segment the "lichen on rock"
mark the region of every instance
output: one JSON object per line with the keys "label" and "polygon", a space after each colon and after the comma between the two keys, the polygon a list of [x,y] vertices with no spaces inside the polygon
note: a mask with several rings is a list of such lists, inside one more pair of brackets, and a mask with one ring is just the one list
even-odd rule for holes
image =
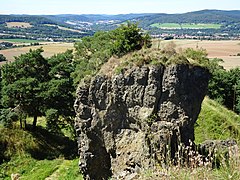
{"label": "lichen on rock", "polygon": [[86,179],[107,179],[110,177],[123,178],[130,174],[134,174],[158,164],[164,163],[167,151],[169,151],[173,159],[179,143],[189,145],[190,141],[194,142],[194,126],[201,108],[201,104],[207,90],[209,75],[208,69],[202,67],[182,64],[165,66],[161,65],[153,65],[138,67],[134,67],[124,73],[116,74],[110,76],[98,75],[92,78],[90,83],[84,83],[79,86],[75,103],[76,119],[75,126],[78,138],[78,145],[80,157],[79,165],[82,173]]}

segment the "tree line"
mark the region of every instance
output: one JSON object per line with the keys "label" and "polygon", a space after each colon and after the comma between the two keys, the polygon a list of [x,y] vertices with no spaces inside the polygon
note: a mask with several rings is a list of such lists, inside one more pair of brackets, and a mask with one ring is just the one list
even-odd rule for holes
{"label": "tree line", "polygon": [[214,59],[215,60],[212,60],[211,66],[210,68],[212,76],[209,83],[208,93],[209,97],[217,101],[229,109],[232,110],[238,114],[240,114],[240,68],[234,68],[228,71],[223,68],[219,63],[223,61],[220,59]]}
{"label": "tree line", "polygon": [[27,128],[26,117],[33,117],[32,129],[35,129],[37,125],[38,116],[45,116],[47,121],[47,128],[55,132],[59,131],[61,125],[65,123],[73,123],[74,113],[73,105],[75,97],[75,91],[78,84],[86,75],[93,75],[100,69],[101,65],[114,55],[121,56],[131,51],[138,50],[144,47],[150,47],[151,45],[150,36],[143,34],[136,24],[127,24],[120,27],[113,31],[107,32],[99,32],[94,35],[95,36],[83,38],[82,41],[75,44],[75,53],[70,50],[53,56],[49,58],[44,58],[42,54],[43,53],[43,49],[30,50],[29,52],[16,57],[14,62],[5,64],[1,68],[1,106],[0,121],[7,127],[11,127],[15,121],[20,121],[20,128]]}

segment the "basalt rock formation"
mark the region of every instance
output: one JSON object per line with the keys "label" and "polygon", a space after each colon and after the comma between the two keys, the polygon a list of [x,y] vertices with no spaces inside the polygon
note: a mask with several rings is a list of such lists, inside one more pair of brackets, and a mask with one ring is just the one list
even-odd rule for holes
{"label": "basalt rock formation", "polygon": [[174,65],[164,66],[161,65],[157,66],[151,66],[135,67],[117,75],[108,76],[100,75],[93,77],[89,83],[83,83],[78,87],[76,100],[75,104],[76,118],[75,126],[78,137],[78,145],[80,157],[79,166],[86,179],[93,179],[97,180],[104,179],[111,177],[121,178],[131,174],[135,174],[143,169],[147,169],[156,164],[164,164],[167,152],[170,152],[171,159],[173,158],[180,142],[187,146],[192,141],[194,141],[194,126],[201,108],[201,104],[207,90],[209,76],[209,72],[205,68],[189,65]]}

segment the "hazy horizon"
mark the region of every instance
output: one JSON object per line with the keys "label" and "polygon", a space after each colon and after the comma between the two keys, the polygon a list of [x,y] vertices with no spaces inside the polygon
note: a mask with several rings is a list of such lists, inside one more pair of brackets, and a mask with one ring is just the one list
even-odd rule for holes
{"label": "hazy horizon", "polygon": [[103,1],[91,0],[86,1],[78,0],[43,0],[39,1],[25,0],[10,0],[1,2],[0,10],[0,14],[12,14],[43,15],[72,14],[80,15],[81,14],[103,14],[107,15],[128,14],[155,13],[161,13],[174,14],[183,13],[202,10],[208,9],[227,10],[240,10],[240,0],[204,0],[200,1],[186,0],[170,0],[166,1],[152,0],[133,0],[129,1],[125,0],[120,1],[112,0],[101,0]]}
{"label": "hazy horizon", "polygon": [[0,12],[0,15],[41,15],[39,16],[44,15],[104,15],[108,16],[109,15],[109,16],[114,15],[120,15],[135,14],[178,14],[187,13],[201,11],[206,10],[210,10],[225,11],[240,11],[240,10],[234,10],[236,9],[230,10],[214,9],[200,9],[202,10],[191,11],[179,13],[161,13],[163,12],[155,13],[148,12],[142,13],[127,13],[113,14],[89,14],[91,13],[85,14],[87,13],[83,14],[75,14],[71,13],[59,14],[1,14]]}

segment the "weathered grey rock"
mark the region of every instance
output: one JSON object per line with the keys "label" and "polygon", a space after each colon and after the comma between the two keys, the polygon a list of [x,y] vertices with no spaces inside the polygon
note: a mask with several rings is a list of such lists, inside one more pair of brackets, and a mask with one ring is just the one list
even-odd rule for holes
{"label": "weathered grey rock", "polygon": [[107,179],[111,176],[118,178],[130,177],[142,169],[146,169],[165,161],[167,151],[170,151],[173,158],[179,142],[188,145],[190,141],[194,141],[194,124],[197,119],[201,107],[201,103],[205,95],[207,89],[209,74],[207,70],[203,68],[186,65],[173,65],[166,67],[162,66],[138,67],[133,68],[122,74],[107,77],[103,75],[99,75],[93,78],[90,83],[81,84],[78,88],[76,102],[75,101],[76,121],[75,126],[78,137],[78,145],[80,157],[79,166],[86,179]]}

